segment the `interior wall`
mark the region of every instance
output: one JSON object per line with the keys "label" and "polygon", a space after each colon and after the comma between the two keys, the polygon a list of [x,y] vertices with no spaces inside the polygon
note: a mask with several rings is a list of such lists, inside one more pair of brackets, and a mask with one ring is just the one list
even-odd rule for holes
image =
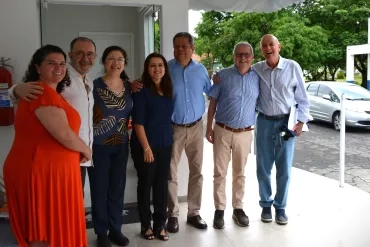
{"label": "interior wall", "polygon": [[[69,45],[72,40],[79,35],[79,32],[117,32],[134,33],[134,38],[135,48],[134,54],[135,58],[139,56],[140,45],[136,45],[139,37],[139,24],[136,20],[140,17],[140,14],[137,7],[101,6],[52,4],[48,4],[48,8],[43,12],[42,31],[42,44],[52,44],[60,46],[63,50],[67,52],[70,50]],[[139,63],[138,59],[134,59],[134,68],[135,77],[139,75],[141,71],[139,71]],[[101,56],[103,51],[98,50],[96,62],[100,62]]]}

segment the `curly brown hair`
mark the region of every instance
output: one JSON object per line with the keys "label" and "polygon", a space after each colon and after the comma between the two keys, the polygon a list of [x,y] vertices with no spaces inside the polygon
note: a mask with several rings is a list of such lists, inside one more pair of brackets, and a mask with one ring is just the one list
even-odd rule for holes
{"label": "curly brown hair", "polygon": [[[66,55],[62,49],[60,47],[48,44],[38,49],[34,54],[28,66],[28,68],[23,79],[25,83],[32,81],[36,81],[40,80],[40,77],[37,70],[36,65],[39,66],[43,63],[46,57],[46,56],[52,53],[56,53],[61,54],[63,55],[65,60],[66,60]],[[65,87],[69,87],[71,82],[70,79],[69,74],[67,69],[65,76],[58,84],[56,90],[59,94],[60,93],[64,91]]]}

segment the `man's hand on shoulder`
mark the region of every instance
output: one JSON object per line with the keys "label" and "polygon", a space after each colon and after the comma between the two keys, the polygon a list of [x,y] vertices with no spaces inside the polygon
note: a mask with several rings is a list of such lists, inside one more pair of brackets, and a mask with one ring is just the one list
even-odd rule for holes
{"label": "man's hand on shoulder", "polygon": [[217,72],[212,75],[212,80],[214,84],[219,84],[221,82],[220,78],[217,73]]}
{"label": "man's hand on shoulder", "polygon": [[22,83],[17,85],[14,89],[14,95],[19,99],[24,99],[24,100],[29,102],[38,98],[38,96],[43,94],[43,92],[44,88],[37,82],[28,82],[26,83]]}
{"label": "man's hand on shoulder", "polygon": [[131,91],[135,93],[140,91],[142,89],[143,85],[140,80],[134,80],[131,84]]}

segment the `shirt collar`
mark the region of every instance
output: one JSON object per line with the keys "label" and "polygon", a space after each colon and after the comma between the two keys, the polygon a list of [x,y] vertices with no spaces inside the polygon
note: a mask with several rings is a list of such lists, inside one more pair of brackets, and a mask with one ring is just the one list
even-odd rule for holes
{"label": "shirt collar", "polygon": [[74,78],[81,78],[83,82],[84,81],[87,84],[90,82],[90,79],[86,74],[85,79],[86,80],[83,80],[82,76],[78,73],[70,63],[68,63],[67,66],[68,71],[71,77]]}
{"label": "shirt collar", "polygon": [[[278,64],[275,69],[284,69],[286,66],[285,60],[283,57],[279,56],[279,60]],[[263,70],[268,70],[266,69],[274,70],[270,68],[267,63],[265,59],[263,65]]]}

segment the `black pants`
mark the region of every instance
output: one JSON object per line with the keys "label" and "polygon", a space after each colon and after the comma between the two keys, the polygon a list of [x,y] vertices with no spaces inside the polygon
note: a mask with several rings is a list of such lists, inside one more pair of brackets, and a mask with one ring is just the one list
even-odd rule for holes
{"label": "black pants", "polygon": [[[131,145],[131,152],[135,167],[137,171],[138,180],[137,195],[138,209],[142,227],[146,227],[150,226],[152,217],[154,223],[153,228],[155,229],[165,225],[167,215],[168,181],[168,177],[171,159],[172,146],[161,148],[156,148],[152,149],[154,157],[154,163],[148,163],[144,162],[143,149],[137,145]],[[150,194],[152,190],[152,199],[154,210],[153,216],[150,207]]]}
{"label": "black pants", "polygon": [[93,144],[93,167],[88,169],[90,181],[92,210],[92,216],[95,234],[98,235],[106,235],[108,231],[117,233],[121,231],[122,223],[122,217],[124,196],[126,181],[126,172],[128,157],[128,143],[118,145],[101,145]]}

